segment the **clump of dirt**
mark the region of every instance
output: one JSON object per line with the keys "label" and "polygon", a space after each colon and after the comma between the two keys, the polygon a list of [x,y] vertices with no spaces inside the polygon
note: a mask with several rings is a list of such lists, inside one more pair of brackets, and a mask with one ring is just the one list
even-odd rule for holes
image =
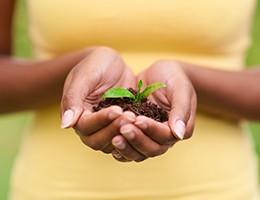
{"label": "clump of dirt", "polygon": [[[96,112],[104,108],[106,108],[112,105],[116,105],[121,107],[124,111],[130,111],[136,114],[137,116],[142,115],[153,119],[159,122],[163,122],[168,121],[168,113],[157,105],[149,101],[147,98],[142,100],[141,102],[132,102],[134,101],[128,98],[107,98],[107,99],[100,101],[98,105],[93,107],[94,112]],[[135,96],[136,94],[136,90],[129,88],[128,90],[134,94]]]}

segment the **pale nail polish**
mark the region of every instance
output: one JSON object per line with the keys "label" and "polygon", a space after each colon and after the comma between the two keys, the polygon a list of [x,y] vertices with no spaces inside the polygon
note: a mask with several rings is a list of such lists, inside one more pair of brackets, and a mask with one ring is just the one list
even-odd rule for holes
{"label": "pale nail polish", "polygon": [[124,149],[125,147],[125,143],[121,140],[113,140],[112,143],[116,148],[120,149]]}
{"label": "pale nail polish", "polygon": [[142,129],[147,129],[148,127],[147,123],[142,120],[138,120],[134,123]]}
{"label": "pale nail polish", "polygon": [[74,111],[73,112],[70,108],[69,110],[65,111],[62,117],[61,129],[62,128],[66,128],[70,127],[73,121],[74,115],[75,114]]}
{"label": "pale nail polish", "polygon": [[176,122],[174,126],[174,131],[176,135],[177,135],[180,140],[183,140],[184,138],[185,133],[186,131],[186,127],[184,122],[180,120],[176,121]]}
{"label": "pale nail polish", "polygon": [[127,116],[128,120],[131,121],[135,121],[135,115],[133,113],[129,113]]}
{"label": "pale nail polish", "polygon": [[125,138],[129,139],[133,139],[135,135],[134,134],[132,130],[130,128],[126,127],[127,128],[123,127],[122,127],[120,131],[120,132]]}
{"label": "pale nail polish", "polygon": [[113,120],[120,116],[122,113],[122,109],[115,107],[109,112],[108,117],[110,120]]}
{"label": "pale nail polish", "polygon": [[118,116],[119,118],[120,113],[119,113],[112,111],[108,114],[108,118],[111,120],[113,120],[117,118]]}

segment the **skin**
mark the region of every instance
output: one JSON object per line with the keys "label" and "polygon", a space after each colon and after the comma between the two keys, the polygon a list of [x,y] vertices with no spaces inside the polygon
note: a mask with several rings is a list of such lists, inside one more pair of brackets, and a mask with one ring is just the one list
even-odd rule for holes
{"label": "skin", "polygon": [[[63,121],[62,128],[74,127],[83,142],[88,146],[95,150],[100,150],[106,153],[111,153],[112,149],[112,138],[119,133],[118,129],[120,125],[122,125],[128,122],[134,122],[135,115],[127,113],[123,113],[122,109],[116,106],[113,106],[95,113],[92,113],[92,107],[100,101],[100,96],[109,88],[118,86],[125,87],[135,87],[136,80],[133,74],[116,51],[109,48],[100,48],[90,53],[89,57],[84,60],[74,67],[72,71],[69,74],[65,82],[61,106],[61,112],[63,116]],[[89,74],[89,76],[82,76],[82,74]]]}
{"label": "skin", "polygon": [[[0,101],[0,112],[2,113],[37,108],[57,101],[62,97],[61,105],[62,127],[66,128],[73,127],[85,145],[93,149],[112,154],[119,162],[134,161],[139,162],[151,157],[155,157],[163,154],[180,139],[186,139],[192,136],[198,96],[199,104],[203,104],[207,112],[215,114],[228,116],[233,120],[247,119],[260,120],[260,92],[259,88],[260,82],[260,70],[258,69],[229,72],[218,70],[207,69],[185,63],[174,61],[157,61],[135,78],[118,53],[109,47],[92,47],[73,52],[51,59],[42,61],[22,60],[11,57],[12,50],[11,46],[12,26],[11,26],[14,4],[14,0],[0,0]],[[99,95],[109,88],[118,85],[127,87],[136,85],[137,79],[141,79],[147,84],[158,81],[166,83],[168,87],[153,94],[152,100],[171,112],[168,123],[160,123],[142,116],[136,117],[130,112],[123,112],[121,108],[114,106],[92,114],[91,108],[99,99]],[[176,122],[180,122],[182,126],[177,126]],[[216,108],[217,112],[211,108]],[[64,89],[62,94],[63,85]]]}
{"label": "skin", "polygon": [[[181,119],[185,122],[186,130],[184,139],[191,137],[193,132],[196,107],[196,93],[201,104],[200,109],[215,115],[220,115],[236,122],[243,119],[260,120],[260,91],[259,87],[260,83],[260,72],[259,68],[254,69],[229,72],[204,68],[186,63],[168,60],[163,60],[155,63],[149,68],[140,74],[139,79],[154,82],[159,81],[168,84],[167,91],[160,90],[152,95],[151,99],[164,108],[173,108],[169,121],[169,127],[173,127],[171,132],[174,133],[174,126],[172,123],[176,118]],[[135,151],[138,151],[147,158],[161,155],[164,149],[164,145],[172,141],[172,144],[176,143],[176,139],[171,140],[168,134],[170,130],[165,129],[165,131],[159,130],[158,122],[144,117],[137,117],[135,124],[143,132],[137,131],[132,125],[126,124],[121,130],[121,134],[125,137],[117,136],[117,140],[121,140],[126,145],[121,145],[121,148],[116,147],[115,158],[120,161],[124,160],[129,157],[126,152],[132,151],[131,147],[137,147]],[[147,154],[147,150],[143,147],[151,145],[154,142],[162,146],[155,151],[151,151]],[[150,137],[152,141],[144,138],[143,134]],[[130,160],[135,160],[141,158],[140,157],[134,157]],[[171,94],[178,95],[171,99]],[[141,145],[139,138],[143,137]],[[247,91],[246,95],[240,91]],[[212,110],[213,107],[217,109]],[[143,128],[140,124],[144,126]],[[129,146],[126,142],[130,144]]]}
{"label": "skin", "polygon": [[39,61],[27,60],[23,60],[12,57],[12,19],[15,2],[14,0],[0,0],[0,75],[0,113],[4,113],[38,108],[50,104],[59,103],[61,97],[65,78],[72,68],[88,56],[93,50],[101,47],[91,47],[62,55],[53,59]]}

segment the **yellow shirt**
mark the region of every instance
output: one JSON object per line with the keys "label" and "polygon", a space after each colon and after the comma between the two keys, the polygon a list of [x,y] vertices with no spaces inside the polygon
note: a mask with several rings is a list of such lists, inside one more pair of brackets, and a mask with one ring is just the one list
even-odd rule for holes
{"label": "yellow shirt", "polygon": [[[34,122],[24,140],[14,171],[12,185],[12,200],[57,200],[71,199],[76,200],[132,199],[189,200],[193,199],[206,200],[252,200],[258,199],[256,166],[254,153],[249,136],[237,125],[212,116],[198,114],[194,136],[188,141],[180,142],[162,156],[139,163],[119,163],[110,156],[92,150],[83,145],[72,130],[60,130],[59,107],[55,105],[36,112]],[[66,52],[93,45],[104,45],[112,47],[118,50],[129,65],[136,73],[145,68],[158,59],[175,59],[231,70],[240,69],[243,65],[245,51],[250,43],[250,27],[253,10],[255,6],[256,0],[117,0],[28,0],[31,38],[37,57],[41,59],[54,57]]]}

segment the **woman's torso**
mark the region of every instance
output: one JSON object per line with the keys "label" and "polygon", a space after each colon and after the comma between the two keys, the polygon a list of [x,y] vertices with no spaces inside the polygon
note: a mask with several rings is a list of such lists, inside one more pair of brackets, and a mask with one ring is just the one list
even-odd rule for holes
{"label": "woman's torso", "polygon": [[[13,176],[13,199],[62,199],[143,199],[175,199],[179,200],[198,199],[257,199],[257,186],[254,156],[250,139],[237,124],[225,121],[215,117],[198,114],[194,136],[188,141],[180,142],[164,155],[138,164],[134,163],[120,163],[113,160],[111,156],[90,150],[82,144],[72,130],[60,130],[59,125],[59,107],[54,105],[36,112],[34,122],[24,140]],[[229,70],[242,68],[246,48],[250,45],[249,33],[252,14],[255,4],[255,0],[220,0],[216,1],[200,0],[165,0],[159,1],[137,0],[98,0],[94,1],[80,0],[71,1],[67,0],[28,0],[31,38],[38,58],[51,58],[66,52],[92,45],[106,45],[117,49],[129,65],[136,73],[148,66],[157,59],[178,59],[199,64],[214,66]]]}

